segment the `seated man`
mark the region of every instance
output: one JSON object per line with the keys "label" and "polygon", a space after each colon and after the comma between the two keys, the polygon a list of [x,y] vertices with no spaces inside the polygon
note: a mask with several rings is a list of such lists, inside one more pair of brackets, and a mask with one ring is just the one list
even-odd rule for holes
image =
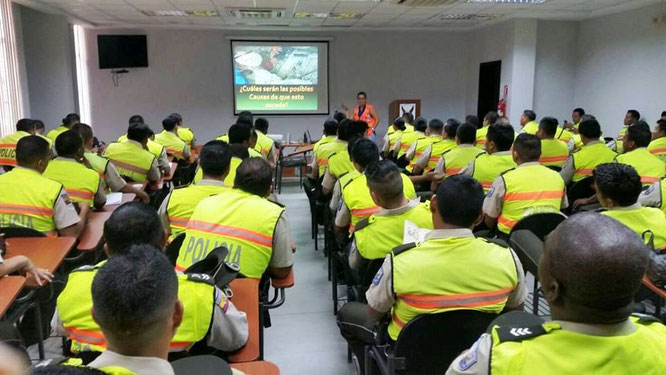
{"label": "seated man", "polygon": [[177,133],[179,138],[184,141],[190,150],[193,150],[197,148],[197,145],[195,135],[191,128],[185,127],[183,125],[183,119],[181,115],[177,113],[173,113],[168,117],[174,117],[177,121]]}
{"label": "seated man", "polygon": [[[379,151],[375,143],[367,139],[361,139],[352,144],[351,160],[356,170],[361,174],[350,181],[342,188],[342,201],[339,205],[335,220],[336,230],[342,232],[348,228],[349,233],[353,233],[355,227],[359,221],[372,215],[380,212],[381,208],[373,201],[367,182],[367,178],[364,173],[367,166],[374,162],[379,161]],[[407,199],[414,199],[416,195],[414,187],[410,180],[406,175],[400,174],[403,184],[403,190],[404,194]]]}
{"label": "seated man", "polygon": [[80,116],[75,113],[70,113],[62,120],[62,124],[55,129],[51,130],[46,136],[51,139],[52,142],[55,142],[57,136],[66,131],[70,129],[76,123],[80,122]]}
{"label": "seated man", "polygon": [[255,150],[260,152],[265,159],[268,160],[271,165],[275,165],[276,161],[276,155],[274,151],[275,147],[275,143],[273,139],[267,136],[269,126],[269,122],[264,118],[257,118],[254,123],[254,127],[257,135],[257,143],[255,147]]}
{"label": "seated man", "polygon": [[84,156],[83,140],[77,132],[69,130],[62,133],[56,138],[55,145],[58,157],[50,161],[46,169],[43,173],[43,176],[63,184],[64,187],[72,201],[84,205],[93,206],[98,209],[102,207],[106,204],[106,195],[104,191],[103,184],[98,173],[92,169],[90,169],[83,164]]}
{"label": "seated man", "polygon": [[176,265],[176,270],[183,270],[200,260],[206,257],[208,253],[217,247],[224,245],[230,250],[227,261],[238,265],[242,274],[249,278],[261,278],[264,273],[277,278],[282,278],[288,275],[293,264],[290,235],[284,207],[265,198],[271,194],[272,170],[268,162],[260,158],[248,158],[241,163],[237,171],[234,188],[224,193],[204,199],[196,207],[187,225],[185,239],[181,247]]}
{"label": "seated man", "polygon": [[374,342],[373,325],[391,311],[392,318],[387,330],[391,340],[396,340],[402,328],[413,319],[422,314],[434,314],[457,309],[465,309],[496,313],[516,309],[522,309],[526,296],[526,290],[522,265],[512,250],[473,236],[471,229],[482,221],[483,190],[480,184],[468,176],[452,176],[440,184],[431,204],[432,218],[435,230],[427,234],[424,242],[397,247],[388,255],[366,294],[368,305],[352,302],[345,304],[338,314],[338,326],[360,363],[363,364],[363,347]]}
{"label": "seated man", "polygon": [[622,154],[628,151],[623,147],[625,139],[626,134],[629,128],[640,121],[641,115],[637,110],[631,109],[627,111],[627,112],[624,118],[624,122],[623,127],[618,134],[615,140],[614,150],[619,154]]}
{"label": "seated man", "polygon": [[[147,144],[147,149],[157,158],[157,162],[160,170],[162,174],[167,174],[170,170],[170,166],[165,147],[158,143],[154,141],[154,133],[151,128],[149,138]],[[132,124],[138,123],[145,124],[143,117],[139,115],[132,115],[129,120],[129,126],[132,126]],[[127,133],[118,138],[117,142],[123,142],[123,143],[127,141]]]}
{"label": "seated man", "polygon": [[367,132],[368,126],[364,121],[349,121],[344,128],[347,139],[347,147],[344,149],[330,155],[327,164],[327,168],[322,183],[322,191],[326,196],[334,186],[336,181],[342,176],[356,170],[350,158],[351,152],[351,147],[357,140],[362,139]]}
{"label": "seated man", "polygon": [[569,148],[567,143],[559,139],[555,138],[558,128],[558,120],[552,117],[544,117],[541,121],[536,135],[541,139],[541,143],[542,153],[539,161],[543,166],[562,168],[569,156]]}
{"label": "seated man", "polygon": [[641,178],[642,186],[648,186],[659,181],[662,178],[666,176],[666,171],[663,162],[657,157],[651,154],[647,148],[650,142],[652,134],[648,125],[644,121],[640,121],[627,128],[623,143],[624,154],[618,155],[615,160],[619,163],[631,165],[638,173]]}
{"label": "seated man", "polygon": [[[456,142],[456,136],[457,130],[461,123],[455,119],[451,118],[446,121],[443,128],[441,141],[437,142],[435,148],[431,149],[431,153],[427,162],[425,169],[426,174],[422,175],[410,176],[411,181],[415,184],[429,183],[433,181],[435,177],[435,173],[434,172],[442,159],[442,155],[455,148],[458,146]],[[416,164],[421,164],[421,162]]]}
{"label": "seated man", "polygon": [[[580,122],[576,127],[583,145],[579,150],[571,154],[563,166],[560,174],[566,185],[580,181],[591,176],[597,165],[610,162],[618,155],[599,140],[602,134],[599,122],[593,118],[587,118]],[[574,116],[579,112],[574,111]]]}
{"label": "seated man", "polygon": [[179,234],[184,232],[188,222],[195,208],[200,201],[208,197],[219,194],[229,189],[224,182],[229,170],[231,155],[230,145],[218,140],[209,142],[202,147],[199,162],[202,172],[202,180],[194,184],[175,189],[165,197],[158,211],[165,229],[172,240]]}
{"label": "seated man", "polygon": [[[433,119],[428,123],[428,128],[426,132],[427,138],[423,140],[418,140],[406,154],[406,159],[411,162],[405,169],[413,175],[420,175],[428,171],[433,169],[439,159],[439,155],[450,149],[450,144],[443,139],[442,134],[444,127],[444,123],[438,119]],[[436,160],[430,160],[432,155],[437,155],[432,159]],[[433,167],[428,170],[429,166]]]}
{"label": "seated man", "polygon": [[484,117],[483,122],[481,125],[482,127],[477,130],[476,135],[476,139],[475,146],[482,149],[486,149],[484,147],[486,140],[487,131],[489,126],[495,124],[500,118],[499,114],[494,111],[489,111]]}
{"label": "seated man", "polygon": [[21,227],[33,229],[49,236],[61,236],[78,237],[84,226],[90,209],[89,205],[82,205],[78,214],[62,184],[42,176],[49,163],[51,156],[48,142],[37,136],[28,136],[20,139],[17,144],[16,157],[18,166],[11,171],[0,176],[0,227]]}
{"label": "seated man", "polygon": [[48,141],[51,148],[53,145],[54,141],[53,141],[49,138],[45,136],[45,124],[40,120],[36,119],[32,119],[35,125],[35,134],[33,135],[36,135]]}
{"label": "seated man", "polygon": [[422,140],[426,138],[425,133],[427,129],[427,120],[423,118],[418,118],[414,123],[414,132],[405,131],[396,141],[394,146],[392,150],[398,159],[405,155],[410,148],[419,140]]}
{"label": "seated man", "polygon": [[373,202],[382,209],[378,213],[359,221],[355,228],[352,246],[349,257],[349,266],[355,270],[360,270],[366,265],[368,260],[383,259],[394,248],[402,244],[406,222],[416,227],[433,230],[432,216],[430,210],[430,202],[420,203],[418,199],[409,200],[404,196],[402,176],[399,169],[392,161],[383,160],[369,164],[364,172]]}
{"label": "seated man", "polygon": [[260,153],[253,148],[253,144],[252,139],[254,131],[255,132],[251,125],[241,124],[233,124],[229,129],[228,133],[215,139],[222,141],[231,145],[236,144],[240,144],[247,148],[249,157],[263,157]]}
{"label": "seated man", "polygon": [[155,135],[155,141],[163,146],[166,150],[167,154],[173,156],[175,160],[188,160],[190,157],[190,149],[186,143],[178,137],[178,127],[179,119],[175,117],[170,116],[162,121],[163,131]]}
{"label": "seated man", "polygon": [[[338,123],[337,130],[337,137],[334,141],[324,144],[319,147],[311,166],[313,173],[312,177],[316,180],[323,177],[328,166],[328,160],[330,156],[337,152],[345,150],[347,148],[348,138],[346,131],[347,126],[352,120],[344,119]],[[332,128],[332,123],[328,125]],[[331,185],[329,192],[332,187]]]}
{"label": "seated man", "polygon": [[[230,149],[231,158],[228,172],[223,182],[228,187],[233,187],[236,174],[236,170],[242,161],[250,157],[247,148],[241,144],[231,144],[229,149]],[[195,184],[199,182],[203,179],[203,171],[200,165],[197,168],[193,182]]]}
{"label": "seated man", "polygon": [[648,151],[659,158],[661,160],[666,163],[666,120],[659,120],[656,125],[652,134],[652,139],[648,147]]}
{"label": "seated man", "polygon": [[504,173],[496,178],[483,204],[483,210],[485,214],[485,223],[490,230],[497,227],[499,235],[507,236],[518,221],[525,217],[533,214],[558,212],[568,206],[564,182],[558,173],[538,163],[541,153],[541,142],[536,136],[524,133],[518,136],[514,143],[512,155],[517,167]]}
{"label": "seated man", "polygon": [[397,117],[393,122],[388,128],[388,130],[383,139],[383,142],[381,150],[381,154],[383,158],[394,160],[396,159],[393,149],[397,140],[402,134],[406,129],[405,123],[403,117]]}
{"label": "seated man", "polygon": [[595,213],[584,213],[572,216],[556,228],[547,238],[539,266],[539,278],[552,315],[552,321],[539,326],[525,327],[523,335],[514,335],[509,327],[494,326],[491,334],[483,334],[473,347],[460,355],[449,367],[447,374],[550,374],[554,375],[577,374],[656,374],[666,367],[666,328],[653,317],[630,317],[635,296],[648,265],[648,254],[642,241],[628,228],[616,221]]}
{"label": "seated man", "polygon": [[666,216],[659,208],[643,207],[637,201],[642,189],[640,178],[634,168],[628,165],[619,163],[608,163],[597,166],[594,172],[595,190],[599,202],[606,210],[601,213],[620,221],[646,240],[652,239],[654,247],[659,249],[666,248]]}
{"label": "seated man", "polygon": [[522,132],[528,134],[535,135],[539,128],[539,124],[536,120],[537,116],[535,112],[531,110],[525,110],[521,116],[520,120],[520,124],[522,128]]}
{"label": "seated man", "polygon": [[36,130],[34,121],[30,119],[25,118],[18,121],[16,125],[16,132],[0,139],[0,166],[16,167],[16,147],[19,140],[24,137],[35,134]]}
{"label": "seated man", "polygon": [[161,175],[155,155],[147,150],[147,145],[151,131],[147,124],[140,123],[134,123],[128,127],[127,142],[116,142],[109,144],[104,154],[114,165],[117,169],[120,175],[129,180],[140,183],[147,181],[152,183],[160,179]]}
{"label": "seated man", "polygon": [[464,123],[459,126],[456,131],[456,147],[444,153],[435,167],[432,184],[432,190],[435,191],[438,184],[444,179],[460,173],[476,156],[484,152],[475,146],[476,138],[476,129],[472,124]]}
{"label": "seated man", "polygon": [[513,127],[508,124],[494,124],[487,127],[485,147],[486,153],[478,154],[460,173],[474,178],[481,184],[484,190],[484,194],[487,194],[491,187],[494,180],[503,173],[516,167],[511,151],[514,140],[515,134]]}
{"label": "seated man", "polygon": [[93,151],[93,132],[91,127],[86,124],[79,123],[72,126],[72,130],[78,133],[82,138],[85,151],[84,156],[88,165],[99,174],[105,188],[113,192],[119,192],[135,194],[138,199],[144,203],[148,204],[150,200],[148,195],[142,190],[136,188],[127,182],[119,175],[117,170],[113,164],[105,157],[99,155]]}
{"label": "seated man", "polygon": [[329,119],[324,122],[323,136],[313,145],[313,160],[311,166],[313,172],[312,176],[315,180],[324,175],[329,155],[320,155],[319,151],[321,146],[334,142],[337,138],[338,128],[338,122],[333,119]]}
{"label": "seated man", "polygon": [[[94,303],[91,293],[91,284],[98,273],[114,259],[128,256],[134,246],[134,253],[144,253],[144,256],[167,259],[161,254],[157,253],[157,249],[162,249],[166,243],[166,236],[158,216],[151,207],[137,202],[123,204],[115,210],[104,226],[105,252],[110,260],[101,262],[93,266],[83,266],[71,272],[65,288],[58,298],[56,312],[53,317],[52,324],[57,334],[68,337],[72,340],[71,349],[72,353],[93,352],[100,352],[106,349],[114,350],[111,345],[112,337],[105,336],[91,314],[91,309]],[[179,296],[185,309],[182,324],[171,341],[171,351],[181,351],[188,350],[198,342],[202,342],[209,347],[224,351],[232,351],[241,347],[247,342],[248,328],[245,314],[237,310],[220,289],[199,278],[178,274]],[[171,273],[175,275],[173,267],[169,266]]]}

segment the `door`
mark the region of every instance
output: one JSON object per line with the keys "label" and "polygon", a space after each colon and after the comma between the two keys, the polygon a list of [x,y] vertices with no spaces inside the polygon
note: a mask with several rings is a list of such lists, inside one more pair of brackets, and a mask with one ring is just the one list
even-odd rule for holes
{"label": "door", "polygon": [[482,121],[483,117],[490,111],[497,111],[497,107],[499,100],[500,83],[501,73],[501,61],[484,62],[480,64],[477,116]]}

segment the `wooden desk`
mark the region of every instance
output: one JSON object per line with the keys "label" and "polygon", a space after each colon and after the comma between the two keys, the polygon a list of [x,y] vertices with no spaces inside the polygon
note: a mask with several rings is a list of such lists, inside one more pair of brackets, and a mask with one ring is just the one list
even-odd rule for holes
{"label": "wooden desk", "polygon": [[278,367],[274,363],[266,361],[254,361],[256,362],[237,363],[233,363],[229,365],[233,368],[239,370],[243,372],[247,375],[279,375],[280,371]]}
{"label": "wooden desk", "polygon": [[[10,238],[6,240],[9,245],[6,256],[6,258],[11,258],[12,256],[23,255],[27,257],[39,268],[43,268],[53,273],[59,266],[74,246],[76,240],[71,237],[58,237],[54,238],[40,237],[33,237],[29,238]],[[36,282],[28,281],[26,286],[31,287],[37,287]]]}
{"label": "wooden desk", "polygon": [[77,250],[82,251],[94,251],[101,244],[103,235],[104,224],[112,214],[112,212],[94,212],[89,214],[88,221],[85,227],[79,237],[79,242],[77,246]]}
{"label": "wooden desk", "polygon": [[162,189],[164,182],[169,181],[171,181],[178,166],[178,164],[173,162],[170,162],[170,170],[169,174],[163,176],[158,180],[156,182],[149,185],[150,189],[154,191]]}
{"label": "wooden desk", "polygon": [[0,317],[4,316],[4,314],[13,303],[16,297],[22,289],[26,282],[25,278],[21,276],[9,276],[0,278]]}
{"label": "wooden desk", "polygon": [[132,193],[122,193],[122,197],[121,202],[120,204],[109,205],[105,205],[104,207],[97,211],[95,212],[112,212],[116,209],[121,205],[128,202],[134,201],[136,197],[136,194]]}
{"label": "wooden desk", "polygon": [[308,144],[300,146],[296,149],[296,150],[288,155],[286,156],[289,157],[306,153],[312,151],[314,147],[314,144]]}
{"label": "wooden desk", "polygon": [[229,362],[249,362],[256,361],[260,355],[260,330],[262,329],[260,320],[259,297],[259,279],[253,279],[248,278],[244,279],[236,279],[229,283],[234,295],[231,300],[237,309],[246,313],[249,330],[248,341],[244,347],[232,353],[229,357]]}

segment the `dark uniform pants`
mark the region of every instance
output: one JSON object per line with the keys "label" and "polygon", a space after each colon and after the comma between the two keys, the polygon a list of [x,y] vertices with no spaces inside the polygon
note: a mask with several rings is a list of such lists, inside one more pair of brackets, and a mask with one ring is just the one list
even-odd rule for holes
{"label": "dark uniform pants", "polygon": [[374,330],[375,322],[371,320],[367,312],[368,305],[358,302],[347,302],[339,311],[337,317],[337,322],[342,335],[348,343],[352,351],[356,356],[362,369],[364,365],[365,351],[365,345],[374,344],[376,335]]}

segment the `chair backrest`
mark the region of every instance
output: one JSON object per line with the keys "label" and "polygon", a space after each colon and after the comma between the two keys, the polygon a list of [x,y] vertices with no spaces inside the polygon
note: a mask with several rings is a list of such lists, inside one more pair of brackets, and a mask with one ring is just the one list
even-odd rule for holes
{"label": "chair backrest", "polygon": [[554,166],[550,165],[552,166],[548,166],[546,167],[557,172],[559,172],[563,169],[562,168],[558,166]]}
{"label": "chair backrest", "polygon": [[166,248],[165,253],[171,264],[175,266],[179,253],[180,248],[185,238],[186,234],[185,231],[174,238],[172,242],[167,245]]}
{"label": "chair backrest", "polygon": [[393,353],[396,361],[397,374],[424,375],[444,374],[452,361],[463,351],[471,347],[481,334],[485,332],[488,326],[498,315],[493,313],[489,313],[471,310],[457,310],[434,314],[420,315],[408,323],[402,330],[395,345]]}
{"label": "chair backrest", "polygon": [[199,375],[231,375],[232,371],[228,363],[224,360],[216,356],[210,355],[198,355],[184,358],[171,362],[171,366],[172,366],[176,375],[188,375],[195,371]]}
{"label": "chair backrest", "polygon": [[536,234],[528,230],[520,230],[512,233],[510,240],[511,247],[516,253],[525,271],[529,272],[534,275],[538,275],[538,265],[540,257],[543,251],[544,243]]}
{"label": "chair backrest", "polygon": [[45,237],[45,234],[36,230],[30,228],[18,227],[2,227],[0,230],[0,234],[4,234],[5,238],[26,237]]}
{"label": "chair backrest", "polygon": [[596,193],[592,186],[594,182],[594,178],[595,177],[591,176],[577,182],[570,186],[567,190],[567,196],[570,203],[573,204],[574,201],[581,198],[588,198],[592,196]]}
{"label": "chair backrest", "polygon": [[520,220],[512,229],[510,235],[519,230],[528,230],[535,234],[539,238],[543,241],[545,241],[545,237],[551,232],[562,222],[567,218],[564,214],[558,213],[541,213],[527,216]]}

